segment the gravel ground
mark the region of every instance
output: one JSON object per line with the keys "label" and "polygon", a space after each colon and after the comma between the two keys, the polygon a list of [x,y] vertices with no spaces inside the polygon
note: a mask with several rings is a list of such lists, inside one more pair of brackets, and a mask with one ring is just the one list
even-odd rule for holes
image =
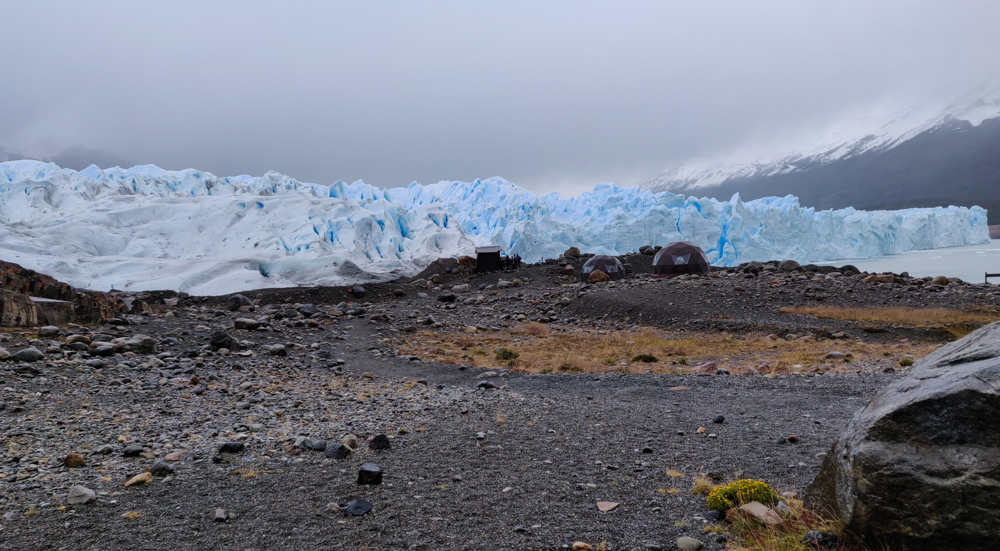
{"label": "gravel ground", "polygon": [[[741,477],[765,480],[781,491],[802,491],[816,473],[823,455],[853,413],[896,374],[866,372],[844,375],[756,377],[671,375],[481,373],[473,369],[394,356],[393,349],[413,326],[430,322],[439,327],[496,329],[532,318],[569,326],[628,327],[642,312],[644,323],[667,326],[725,320],[733,327],[767,327],[778,306],[807,300],[805,286],[829,286],[827,304],[850,294],[854,305],[910,300],[892,285],[790,280],[776,285],[767,279],[724,276],[675,283],[644,281],[602,286],[566,285],[550,272],[561,266],[540,266],[517,273],[470,280],[474,290],[445,305],[434,298],[445,290],[407,284],[369,286],[365,302],[340,305],[345,289],[301,289],[247,293],[259,303],[255,312],[232,313],[219,309],[225,297],[186,297],[157,315],[128,317],[128,325],[60,328],[60,334],[6,333],[4,345],[13,354],[31,345],[46,353],[43,362],[0,361],[0,427],[4,448],[0,464],[0,549],[484,549],[560,549],[579,540],[613,549],[672,549],[677,536],[691,536],[718,550],[726,546],[704,530],[705,498],[689,491],[696,476],[725,481]],[[914,297],[914,303],[951,305],[995,303],[992,287],[955,286]],[[656,315],[672,295],[685,289],[685,304],[706,304],[694,314]],[[308,447],[333,449],[347,433],[360,437],[360,447],[346,459],[334,459]],[[382,485],[357,485],[359,467],[374,462],[385,471]],[[97,492],[92,503],[69,505],[66,496],[75,484]],[[359,497],[373,503],[370,513],[347,517],[341,508]],[[507,277],[520,277],[524,286],[499,291],[474,289]],[[209,343],[220,329],[241,343],[220,351]],[[390,435],[390,450],[370,450],[364,440],[382,433]],[[296,301],[319,305],[310,319],[291,311]],[[257,331],[233,328],[235,318],[252,318],[263,326]],[[869,338],[898,339],[909,330],[891,327]],[[148,468],[153,481],[125,487],[125,482]],[[85,465],[70,468],[62,462],[69,453],[81,454]],[[224,442],[242,442],[243,452],[218,454]],[[845,323],[835,328],[864,336],[857,326]],[[600,512],[598,501],[620,503],[614,510]],[[442,286],[463,284],[466,278],[447,276]],[[792,433],[800,437],[798,443],[776,443]],[[217,509],[225,509],[226,521],[212,521]],[[86,350],[72,350],[72,340],[82,341]],[[498,388],[476,389],[484,379]],[[138,457],[123,456],[133,444]]]}

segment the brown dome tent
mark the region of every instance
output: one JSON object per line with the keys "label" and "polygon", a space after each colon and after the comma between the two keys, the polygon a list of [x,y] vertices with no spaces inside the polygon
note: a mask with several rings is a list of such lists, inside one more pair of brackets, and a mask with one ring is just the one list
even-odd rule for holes
{"label": "brown dome tent", "polygon": [[588,259],[582,268],[580,276],[582,282],[587,282],[592,272],[596,270],[602,271],[612,280],[617,280],[625,278],[625,270],[622,264],[617,258],[606,255],[596,255]]}
{"label": "brown dome tent", "polygon": [[688,241],[681,241],[672,243],[658,251],[653,260],[653,274],[657,276],[671,276],[687,274],[695,274],[710,273],[709,260],[701,248]]}

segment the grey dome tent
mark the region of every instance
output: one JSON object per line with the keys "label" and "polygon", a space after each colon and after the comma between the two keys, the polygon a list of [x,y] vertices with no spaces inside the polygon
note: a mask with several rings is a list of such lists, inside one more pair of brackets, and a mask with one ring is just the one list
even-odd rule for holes
{"label": "grey dome tent", "polygon": [[599,270],[605,273],[612,280],[624,279],[625,275],[625,271],[624,267],[618,259],[614,257],[606,255],[595,255],[589,259],[582,267],[580,277],[583,282],[589,281],[590,274],[595,270]]}
{"label": "grey dome tent", "polygon": [[659,276],[672,276],[676,275],[709,273],[710,267],[708,258],[701,248],[688,241],[681,241],[672,243],[658,251],[653,260],[653,274]]}

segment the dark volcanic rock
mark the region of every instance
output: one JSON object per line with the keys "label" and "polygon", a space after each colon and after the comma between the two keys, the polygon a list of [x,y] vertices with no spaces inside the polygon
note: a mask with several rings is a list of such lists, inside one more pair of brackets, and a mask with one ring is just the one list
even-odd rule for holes
{"label": "dark volcanic rock", "polygon": [[245,447],[243,443],[239,442],[226,442],[221,445],[218,450],[218,453],[222,454],[225,453],[239,453],[244,451]]}
{"label": "dark volcanic rock", "polygon": [[368,444],[370,449],[375,450],[389,450],[391,447],[391,443],[387,435],[383,434],[377,434],[370,440]]}
{"label": "dark volcanic rock", "polygon": [[329,443],[324,451],[324,455],[328,458],[335,459],[344,459],[350,456],[352,452],[351,448],[343,444],[337,444]]}
{"label": "dark volcanic rock", "polygon": [[811,505],[829,510],[844,520],[848,531],[876,541],[885,541],[892,548],[907,548],[914,551],[938,549],[995,550],[1000,533],[1000,425],[995,421],[1000,418],[1000,323],[994,323],[938,350],[919,361],[907,376],[882,389],[865,408],[857,413],[825,459],[820,472],[806,494]]}
{"label": "dark volcanic rock", "polygon": [[344,510],[346,515],[353,516],[360,516],[365,514],[371,510],[373,506],[371,503],[363,499],[356,499],[347,503],[347,504]]}
{"label": "dark volcanic rock", "polygon": [[225,348],[234,351],[239,350],[239,344],[237,340],[223,331],[216,331],[212,334],[210,344],[216,349]]}
{"label": "dark volcanic rock", "polygon": [[233,312],[238,311],[240,307],[247,306],[253,306],[253,302],[249,298],[239,294],[235,294],[227,299],[227,309]]}
{"label": "dark volcanic rock", "polygon": [[377,485],[382,483],[383,471],[377,464],[371,463],[364,463],[360,469],[357,483],[367,485]]}
{"label": "dark volcanic rock", "polygon": [[44,359],[44,354],[35,347],[30,347],[14,353],[11,358],[16,361],[31,362],[40,361]]}

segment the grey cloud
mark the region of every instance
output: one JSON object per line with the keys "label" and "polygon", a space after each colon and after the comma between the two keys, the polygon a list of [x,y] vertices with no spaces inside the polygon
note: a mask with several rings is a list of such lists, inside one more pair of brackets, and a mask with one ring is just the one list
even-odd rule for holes
{"label": "grey cloud", "polygon": [[153,4],[116,2],[6,4],[0,55],[5,61],[0,90],[0,147],[50,157],[68,147],[105,151],[110,156],[172,168],[196,167],[222,175],[260,174],[271,168],[316,183],[359,178],[382,187],[499,175],[537,191],[578,192],[604,180],[628,186],[672,163],[726,151],[756,138],[829,123],[846,111],[876,104],[906,104],[958,93],[996,74],[1000,64],[1000,35],[994,31],[1000,8],[995,2],[786,2],[722,3],[460,3],[446,2],[331,4],[239,2]]}

